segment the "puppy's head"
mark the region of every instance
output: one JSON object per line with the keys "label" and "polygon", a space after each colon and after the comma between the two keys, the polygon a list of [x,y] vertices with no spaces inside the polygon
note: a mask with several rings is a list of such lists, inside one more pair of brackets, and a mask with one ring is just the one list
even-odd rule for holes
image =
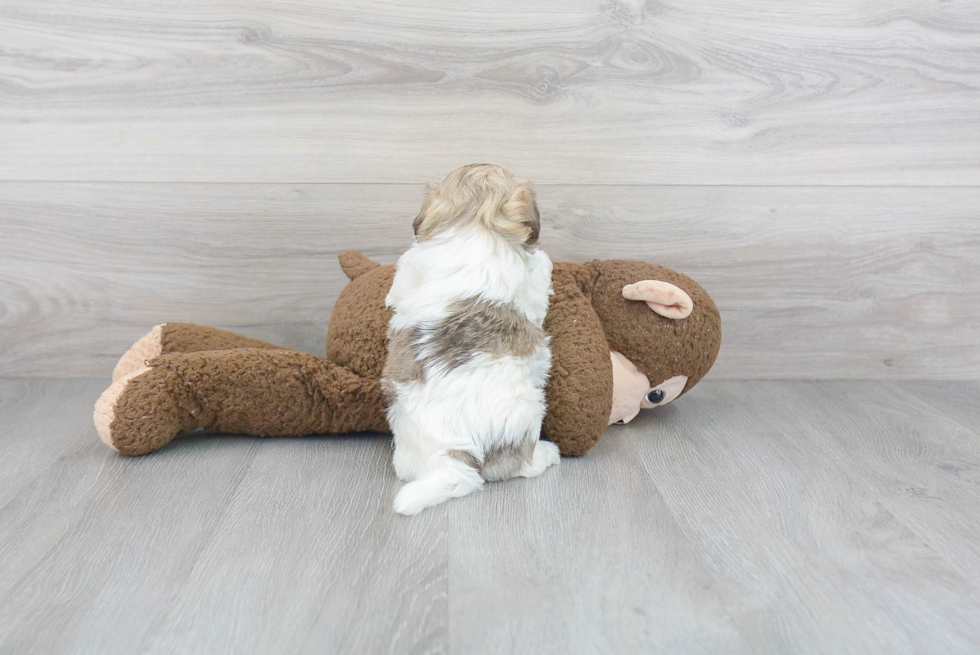
{"label": "puppy's head", "polygon": [[511,245],[531,250],[537,244],[540,228],[540,219],[531,183],[517,179],[505,169],[491,164],[471,164],[452,171],[437,184],[428,186],[427,198],[413,224],[418,243],[428,240],[453,228],[464,230],[481,230],[504,240]]}

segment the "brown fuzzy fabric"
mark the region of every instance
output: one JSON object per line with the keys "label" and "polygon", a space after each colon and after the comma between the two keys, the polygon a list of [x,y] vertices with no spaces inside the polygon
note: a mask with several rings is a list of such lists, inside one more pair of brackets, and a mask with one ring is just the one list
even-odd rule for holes
{"label": "brown fuzzy fabric", "polygon": [[167,323],[161,326],[161,354],[198,352],[244,348],[256,348],[265,349],[288,350],[284,348],[259,340],[228,331],[189,323]]}
{"label": "brown fuzzy fabric", "polygon": [[196,399],[176,373],[165,368],[152,368],[130,379],[113,407],[114,418],[110,425],[112,444],[121,454],[134,456],[152,452],[162,447],[179,435],[198,426],[194,416],[200,411]]}
{"label": "brown fuzzy fabric", "polygon": [[[362,376],[374,379],[381,378],[387,351],[387,331],[392,312],[384,306],[384,301],[393,281],[395,269],[393,265],[381,266],[369,260],[358,261],[351,251],[341,253],[342,268],[351,279],[350,283],[343,289],[334,307],[328,328],[326,353],[329,360],[347,368]],[[353,253],[361,257],[360,253]]]}
{"label": "brown fuzzy fabric", "polygon": [[[721,345],[721,318],[713,300],[701,286],[689,277],[669,269],[644,262],[623,260],[595,260],[581,266],[579,278],[602,325],[610,348],[621,353],[646,375],[653,387],[676,375],[686,375],[688,380],[682,395],[698,383],[713,365]],[[655,313],[643,302],[624,299],[622,287],[641,280],[658,280],[673,284],[684,290],[694,302],[692,313],[684,319],[669,319]]]}
{"label": "brown fuzzy fabric", "polygon": [[607,427],[612,407],[613,387],[612,364],[600,321],[593,311],[576,278],[578,266],[574,264],[555,263],[552,280],[555,293],[552,297],[544,326],[546,332],[551,335],[552,369],[546,389],[548,408],[542,430],[544,438],[557,443],[563,456],[580,456],[595,445]]}
{"label": "brown fuzzy fabric", "polygon": [[[158,449],[182,432],[196,428],[264,436],[287,436],[372,430],[387,431],[380,380],[386,357],[389,311],[383,304],[394,277],[394,266],[381,266],[352,250],[340,254],[341,266],[351,281],[338,298],[329,325],[326,360],[225,331],[191,324],[167,323],[162,332],[163,355],[149,362],[151,368],[130,380],[115,404],[110,428],[112,443],[124,454],[142,454]],[[544,328],[551,337],[553,370],[546,389],[548,408],[542,436],[558,444],[562,455],[581,455],[595,445],[606,429],[612,405],[612,368],[608,350],[615,349],[632,361],[654,386],[675,375],[689,376],[684,392],[694,386],[713,364],[721,343],[720,315],[710,297],[695,281],[671,270],[642,262],[596,260],[583,265],[556,262],[553,277],[554,291]],[[685,290],[694,301],[694,312],[685,319],[671,320],[654,313],[644,302],[625,300],[622,287],[646,279],[667,281]]]}
{"label": "brown fuzzy fabric", "polygon": [[375,268],[380,267],[380,264],[371,260],[358,251],[354,250],[346,250],[338,253],[338,259],[341,267],[348,279],[352,280]]}
{"label": "brown fuzzy fabric", "polygon": [[115,446],[124,454],[141,454],[155,450],[182,433],[197,428],[221,432],[275,437],[365,431],[387,431],[379,381],[362,378],[320,357],[283,349],[245,348],[241,349],[169,354],[150,360],[149,369],[129,381],[115,406],[115,416],[110,428]]}

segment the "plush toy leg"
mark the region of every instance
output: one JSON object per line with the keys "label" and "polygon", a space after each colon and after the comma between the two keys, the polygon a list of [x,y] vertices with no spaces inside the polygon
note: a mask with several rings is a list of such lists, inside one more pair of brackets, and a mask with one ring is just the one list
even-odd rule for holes
{"label": "plush toy leg", "polygon": [[154,327],[150,332],[135,343],[120,359],[113,372],[113,381],[117,381],[132,372],[144,366],[148,360],[164,354],[185,353],[242,348],[251,348],[287,350],[276,345],[228,331],[190,323],[165,323]]}
{"label": "plush toy leg", "polygon": [[321,357],[283,349],[239,348],[240,349],[167,354],[150,360],[147,366],[122,377],[105,391],[96,404],[94,418],[99,435],[106,444],[125,455],[145,454],[162,447],[181,434],[199,428],[215,431],[260,436],[301,436],[310,434],[364,431],[388,431],[379,381],[363,378]]}

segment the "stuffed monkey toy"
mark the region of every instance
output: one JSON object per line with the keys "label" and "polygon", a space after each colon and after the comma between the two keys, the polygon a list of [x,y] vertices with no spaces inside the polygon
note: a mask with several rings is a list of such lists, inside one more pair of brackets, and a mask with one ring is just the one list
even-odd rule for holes
{"label": "stuffed monkey toy", "polygon": [[[391,313],[383,303],[394,277],[394,265],[381,266],[353,250],[340,253],[340,264],[350,282],[340,294],[329,323],[326,358],[292,350],[219,329],[184,323],[162,323],[133,345],[114,368],[113,383],[96,402],[94,420],[102,441],[123,455],[141,455],[155,451],[182,434],[196,429],[259,436],[284,436],[388,430],[380,381],[386,353],[386,332]],[[641,261],[595,260],[584,264],[554,263],[553,292],[544,328],[551,338],[553,368],[546,389],[548,408],[541,436],[556,443],[564,456],[580,456],[596,444],[609,424],[629,422],[642,409],[668,404],[693,387],[712,367],[721,345],[720,315],[712,299],[700,285],[680,273]]]}

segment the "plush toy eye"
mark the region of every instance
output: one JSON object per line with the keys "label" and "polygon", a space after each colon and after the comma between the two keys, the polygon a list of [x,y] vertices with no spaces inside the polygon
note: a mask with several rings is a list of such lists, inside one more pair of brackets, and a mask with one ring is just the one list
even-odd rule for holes
{"label": "plush toy eye", "polygon": [[646,397],[647,402],[654,404],[659,404],[664,400],[665,396],[665,392],[659,389],[655,389],[648,393]]}

